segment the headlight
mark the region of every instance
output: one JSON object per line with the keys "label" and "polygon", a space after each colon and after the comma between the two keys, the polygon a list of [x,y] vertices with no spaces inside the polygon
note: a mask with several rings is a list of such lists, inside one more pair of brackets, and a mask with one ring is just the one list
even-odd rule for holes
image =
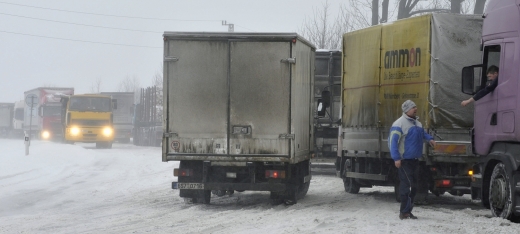
{"label": "headlight", "polygon": [[47,131],[43,131],[41,134],[42,139],[48,139],[50,137],[50,133]]}
{"label": "headlight", "polygon": [[80,129],[77,127],[72,127],[70,130],[71,135],[75,136],[79,134],[80,133]]}
{"label": "headlight", "polygon": [[113,130],[109,127],[107,127],[103,129],[103,135],[109,137],[107,136],[111,136],[113,132]]}

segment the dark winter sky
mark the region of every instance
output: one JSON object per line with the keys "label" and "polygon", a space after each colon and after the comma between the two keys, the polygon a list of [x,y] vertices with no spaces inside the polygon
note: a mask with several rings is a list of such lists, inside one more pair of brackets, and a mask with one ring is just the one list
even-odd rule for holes
{"label": "dark winter sky", "polygon": [[[200,31],[227,32],[227,26],[222,26],[221,19],[235,24],[235,32],[297,32],[306,17],[311,17],[314,8],[321,6],[325,0],[263,0],[259,1],[239,0],[57,0],[0,0],[0,79],[1,83],[0,102],[13,102],[24,98],[23,92],[41,86],[74,87],[77,94],[90,92],[92,84],[98,79],[102,79],[101,91],[117,91],[119,83],[126,77],[137,77],[142,87],[152,85],[152,76],[157,72],[161,72],[162,58],[162,32],[167,31]],[[335,10],[343,0],[328,0],[335,16]],[[142,19],[144,18],[157,18],[170,20]]]}

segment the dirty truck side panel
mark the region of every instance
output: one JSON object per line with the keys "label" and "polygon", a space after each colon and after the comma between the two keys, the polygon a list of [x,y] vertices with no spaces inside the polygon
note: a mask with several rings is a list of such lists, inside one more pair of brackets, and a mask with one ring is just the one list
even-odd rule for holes
{"label": "dirty truck side panel", "polygon": [[[342,89],[342,128],[344,133],[340,134],[340,139],[342,139],[342,150],[357,150],[376,151],[378,148],[378,131],[376,129],[378,125],[377,120],[377,108],[379,85],[379,78],[381,31],[382,26],[376,26],[345,34],[343,40],[343,66]],[[365,38],[372,38],[370,41]],[[360,128],[364,130],[359,131]]]}
{"label": "dirty truck side panel", "polygon": [[165,75],[166,121],[163,151],[163,161],[178,160],[204,160],[225,161],[229,160],[248,161],[279,161],[295,163],[308,159],[311,151],[312,123],[313,114],[311,110],[313,79],[312,71],[314,52],[308,43],[298,40],[296,34],[275,34],[271,37],[259,34],[249,34],[243,37],[236,37],[235,34],[229,35],[203,33],[204,37],[177,35],[165,38]]}
{"label": "dirty truck side panel", "polygon": [[315,53],[311,48],[300,41],[295,44],[292,44],[292,57],[296,59],[296,65],[285,64],[292,67],[291,92],[291,126],[290,133],[294,135],[294,140],[291,140],[291,148],[294,152],[292,162],[294,163],[303,161],[309,158],[310,153],[314,150],[313,140],[314,138],[313,122],[314,116],[313,110],[315,109],[313,99],[313,95]]}

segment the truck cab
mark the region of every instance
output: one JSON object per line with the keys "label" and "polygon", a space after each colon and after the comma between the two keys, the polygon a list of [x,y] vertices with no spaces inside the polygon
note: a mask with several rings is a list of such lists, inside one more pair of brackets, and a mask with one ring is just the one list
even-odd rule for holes
{"label": "truck cab", "polygon": [[109,96],[99,95],[92,95],[87,94],[83,95],[75,95],[63,97],[61,101],[62,105],[61,117],[64,131],[63,138],[64,142],[69,143],[79,142],[96,143],[96,148],[111,148],[114,140],[113,117],[112,111],[117,108],[117,102]]}
{"label": "truck cab", "polygon": [[25,101],[21,100],[14,103],[13,123],[13,136],[23,136],[24,122],[24,111]]}
{"label": "truck cab", "polygon": [[485,207],[490,208],[494,216],[508,219],[512,219],[516,216],[520,216],[520,175],[519,171],[520,161],[520,133],[515,126],[520,126],[520,111],[518,106],[520,95],[518,95],[520,71],[520,0],[490,0],[483,16],[484,20],[482,31],[482,64],[465,67],[462,74],[462,91],[467,94],[473,95],[480,89],[486,86],[486,77],[488,68],[493,65],[499,67],[498,84],[494,90],[474,103],[474,128],[472,132],[472,141],[474,153],[481,156],[481,160],[474,168],[474,174],[472,180],[472,198],[480,200]]}

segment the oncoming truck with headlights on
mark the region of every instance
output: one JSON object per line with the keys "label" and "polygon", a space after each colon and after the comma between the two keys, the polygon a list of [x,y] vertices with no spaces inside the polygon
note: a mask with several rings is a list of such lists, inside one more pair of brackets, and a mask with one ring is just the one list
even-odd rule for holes
{"label": "oncoming truck with headlights on", "polygon": [[63,136],[63,141],[67,143],[81,142],[92,143],[96,143],[96,148],[111,148],[114,140],[113,119],[113,115],[112,111],[117,108],[117,102],[109,96],[89,94],[80,95],[63,96],[61,100],[62,106],[61,116],[64,131]]}

